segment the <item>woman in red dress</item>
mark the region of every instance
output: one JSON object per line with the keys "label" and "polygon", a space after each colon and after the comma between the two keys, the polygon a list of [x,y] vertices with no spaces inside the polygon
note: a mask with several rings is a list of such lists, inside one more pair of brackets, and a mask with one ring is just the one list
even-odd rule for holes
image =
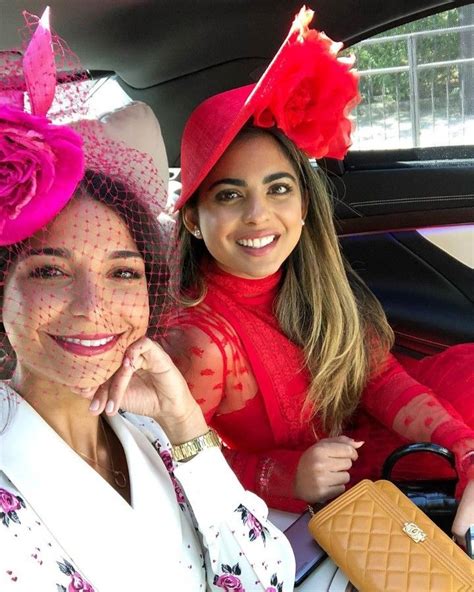
{"label": "woman in red dress", "polygon": [[[186,125],[181,150],[183,190],[176,207],[181,210],[182,294],[187,306],[179,316],[171,349],[206,417],[228,446],[227,459],[245,486],[262,496],[273,507],[295,511],[303,510],[305,504],[329,500],[363,477],[377,478],[386,455],[406,441],[433,441],[454,451],[460,480],[458,494],[463,496],[453,529],[460,536],[474,520],[473,346],[456,346],[437,356],[435,372],[425,360],[408,374],[390,352],[394,337],[379,302],[341,256],[333,221],[331,203],[320,174],[314,171],[307,157],[343,157],[349,146],[351,125],[346,113],[358,102],[357,80],[349,60],[336,57],[340,46],[308,27],[312,11],[300,12],[284,44],[258,83],[209,98],[194,111]],[[423,462],[430,477],[450,474],[436,459]],[[412,462],[404,469],[404,477],[417,477],[420,471]]]}

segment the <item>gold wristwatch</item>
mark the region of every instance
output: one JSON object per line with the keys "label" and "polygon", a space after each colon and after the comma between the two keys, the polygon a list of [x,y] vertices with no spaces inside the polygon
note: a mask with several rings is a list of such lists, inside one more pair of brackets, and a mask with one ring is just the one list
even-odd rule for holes
{"label": "gold wristwatch", "polygon": [[221,447],[221,442],[217,434],[213,429],[209,429],[206,433],[184,443],[172,446],[171,450],[174,461],[181,462],[189,460],[205,449],[213,447]]}

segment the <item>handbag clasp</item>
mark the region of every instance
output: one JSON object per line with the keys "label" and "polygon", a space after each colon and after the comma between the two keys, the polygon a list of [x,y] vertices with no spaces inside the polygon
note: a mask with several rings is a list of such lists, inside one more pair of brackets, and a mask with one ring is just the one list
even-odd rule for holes
{"label": "handbag clasp", "polygon": [[416,543],[424,542],[426,540],[427,536],[421,528],[412,522],[405,522],[402,530]]}

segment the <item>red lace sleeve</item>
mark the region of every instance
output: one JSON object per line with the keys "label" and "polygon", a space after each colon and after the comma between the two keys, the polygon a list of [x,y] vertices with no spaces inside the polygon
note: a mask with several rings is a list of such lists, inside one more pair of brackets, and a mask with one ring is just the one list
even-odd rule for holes
{"label": "red lace sleeve", "polygon": [[221,349],[219,341],[213,340],[211,336],[196,327],[188,326],[184,328],[176,328],[169,333],[165,347],[175,363],[185,378],[191,392],[204,413],[207,422],[209,423],[222,400],[224,391],[224,377],[226,369],[226,359],[225,352]]}
{"label": "red lace sleeve", "polygon": [[245,488],[254,492],[258,495],[271,507],[291,512],[301,513],[307,508],[307,503],[294,497],[293,490],[297,468],[303,451],[297,450],[286,450],[280,449],[258,453],[250,453],[236,450],[224,449],[224,454],[229,464]]}
{"label": "red lace sleeve", "polygon": [[256,395],[258,388],[243,350],[235,333],[226,320],[203,304],[198,307],[184,312],[179,318],[179,323],[169,333],[165,347],[184,376],[193,395],[201,407],[208,422],[217,414],[229,413],[242,409],[247,401]]}
{"label": "red lace sleeve", "polygon": [[[165,347],[184,376],[193,395],[201,407],[209,424],[212,425],[225,415],[236,418],[233,423],[239,424],[238,413],[232,414],[243,409],[248,401],[258,395],[258,386],[240,341],[232,327],[224,319],[203,304],[197,308],[186,311],[180,316],[179,323],[169,334]],[[305,509],[305,503],[294,498],[293,491],[296,470],[303,451],[297,450],[275,449],[263,452],[250,452],[224,447],[224,455],[244,487],[256,493],[265,500],[269,506],[299,513]],[[226,434],[220,432],[225,442]]]}
{"label": "red lace sleeve", "polygon": [[469,463],[466,463],[466,457],[474,448],[474,431],[464,423],[457,411],[445,400],[441,400],[427,387],[414,380],[393,356],[389,355],[381,369],[370,381],[363,393],[362,402],[367,411],[385,425],[406,439],[412,441],[432,441],[454,451],[462,489],[468,479],[474,478],[474,472]]}

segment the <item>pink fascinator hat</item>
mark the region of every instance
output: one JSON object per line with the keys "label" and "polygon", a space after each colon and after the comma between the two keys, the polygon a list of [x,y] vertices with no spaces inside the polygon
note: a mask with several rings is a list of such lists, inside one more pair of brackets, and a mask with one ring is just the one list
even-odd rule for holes
{"label": "pink fascinator hat", "polygon": [[[21,64],[14,60],[5,64],[0,72],[0,245],[13,244],[31,235],[50,221],[69,201],[84,173],[83,139],[68,126],[54,124],[47,115],[54,101],[57,77],[52,35],[49,24],[49,9],[47,8],[39,21],[23,56]],[[28,26],[34,26],[33,16],[24,13]]]}
{"label": "pink fascinator hat", "polygon": [[175,207],[179,210],[195,192],[244,125],[252,119],[253,125],[264,128],[276,126],[311,158],[329,157],[342,159],[351,144],[352,123],[348,115],[360,100],[358,89],[358,77],[353,69],[354,59],[337,56],[343,43],[336,43],[324,34],[309,28],[314,12],[303,6],[295,18],[289,33],[283,44],[258,82],[213,96],[202,103],[193,111],[186,124],[181,145],[182,191]]}
{"label": "pink fascinator hat", "polygon": [[77,57],[63,40],[50,29],[48,7],[40,19],[24,11],[26,27],[21,33],[24,40],[23,49],[9,54],[0,60],[0,246],[10,245],[29,237],[52,221],[71,199],[87,171],[93,171],[120,183],[152,212],[153,217],[158,218],[166,207],[168,174],[166,154],[159,124],[150,108],[142,103],[135,103],[109,114],[98,120],[88,118],[87,105],[89,75],[84,70]]}

